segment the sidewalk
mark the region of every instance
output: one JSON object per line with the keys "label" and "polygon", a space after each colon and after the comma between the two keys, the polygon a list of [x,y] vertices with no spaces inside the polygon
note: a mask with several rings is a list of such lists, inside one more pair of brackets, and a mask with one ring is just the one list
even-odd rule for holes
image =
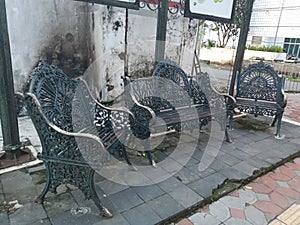
{"label": "sidewalk", "polygon": [[[300,225],[300,157],[295,159],[258,178],[212,203],[196,210],[192,215],[177,222],[176,225],[186,225],[201,224],[205,225],[230,224],[236,225],[240,224],[251,225],[260,225],[264,224],[277,225]],[[288,104],[284,115],[285,119],[293,122],[300,123],[300,94],[288,94]],[[295,142],[300,143],[300,139]]]}
{"label": "sidewalk", "polygon": [[[97,192],[103,202],[115,215],[112,219],[103,219],[99,217],[96,207],[92,201],[84,200],[82,192],[70,186],[60,186],[57,194],[47,194],[47,201],[42,205],[33,203],[33,199],[41,192],[45,182],[45,172],[43,164],[27,167],[0,175],[0,223],[4,225],[38,224],[57,225],[71,225],[109,224],[113,225],[124,224],[134,225],[169,224],[174,223],[181,224],[266,224],[290,207],[295,204],[291,210],[297,210],[300,197],[300,181],[299,177],[300,165],[300,159],[296,159],[295,163],[288,160],[299,155],[300,145],[300,126],[296,123],[282,122],[282,132],[286,137],[282,140],[278,140],[273,137],[274,128],[268,127],[269,120],[263,117],[254,118],[250,117],[240,118],[234,121],[234,129],[230,134],[234,142],[222,144],[216,156],[208,168],[203,171],[199,172],[198,167],[209,139],[208,133],[201,133],[200,142],[188,133],[183,136],[183,141],[179,147],[183,150],[178,154],[172,156],[172,165],[179,165],[182,169],[173,175],[175,168],[162,164],[152,171],[157,174],[170,174],[169,178],[148,186],[133,186],[117,184],[98,175],[96,179],[96,186]],[[258,175],[268,169],[284,163],[284,165],[264,176],[256,179],[251,183],[243,185],[241,188],[205,207],[200,208],[212,198],[216,198],[216,192],[225,191],[221,195],[235,189],[240,186],[240,180],[245,181],[254,174]],[[21,139],[29,137],[37,151],[40,151],[40,144],[28,117],[22,117],[20,121],[20,127]],[[186,164],[183,160],[185,152],[194,144],[199,146]],[[214,190],[219,187],[223,187],[224,181],[233,185],[224,189]],[[295,113],[290,113],[288,109],[286,114],[296,121]],[[169,156],[168,149],[161,153]],[[285,220],[284,215],[277,220]]]}

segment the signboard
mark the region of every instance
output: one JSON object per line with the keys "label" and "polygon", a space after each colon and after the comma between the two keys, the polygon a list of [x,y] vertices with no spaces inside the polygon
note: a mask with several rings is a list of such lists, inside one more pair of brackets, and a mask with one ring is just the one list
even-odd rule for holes
{"label": "signboard", "polygon": [[76,0],[74,1],[86,2],[90,3],[101,4],[113,6],[125,8],[134,9],[138,10],[139,8],[139,4],[140,0]]}
{"label": "signboard", "polygon": [[220,22],[224,22],[231,23],[233,20],[234,11],[235,7],[235,1],[237,0],[186,0],[185,3],[185,10],[184,15],[185,17],[202,19]]}

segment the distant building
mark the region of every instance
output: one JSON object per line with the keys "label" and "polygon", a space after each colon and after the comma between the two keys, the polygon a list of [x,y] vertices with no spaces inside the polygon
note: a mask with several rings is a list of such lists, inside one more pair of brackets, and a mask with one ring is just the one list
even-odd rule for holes
{"label": "distant building", "polygon": [[287,54],[288,55],[292,55],[300,58],[300,17],[299,19],[300,11],[300,1],[294,0],[255,0],[254,2],[249,32],[247,45],[268,46],[282,46]]}

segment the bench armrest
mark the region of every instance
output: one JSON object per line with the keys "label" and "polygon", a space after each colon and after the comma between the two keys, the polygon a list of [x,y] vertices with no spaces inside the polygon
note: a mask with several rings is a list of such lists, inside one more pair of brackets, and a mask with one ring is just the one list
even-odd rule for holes
{"label": "bench armrest", "polygon": [[34,94],[30,93],[26,93],[24,96],[24,98],[25,98],[29,97],[33,99],[35,106],[36,106],[39,113],[44,120],[48,126],[55,130],[55,131],[64,135],[76,137],[80,137],[89,138],[94,140],[100,144],[101,148],[105,149],[105,148],[100,138],[96,135],[90,134],[91,133],[77,132],[72,132],[64,130],[59,127],[50,121],[47,117],[43,112],[41,108],[41,105],[37,98]]}
{"label": "bench armrest", "polygon": [[81,78],[76,78],[80,81],[85,85],[85,87],[88,91],[88,93],[91,98],[95,103],[96,104],[100,106],[100,107],[106,109],[104,110],[113,111],[124,112],[128,114],[132,117],[133,120],[135,120],[135,116],[134,115],[130,110],[125,107],[108,107],[99,102],[92,94],[89,88],[87,83],[86,82],[86,81]]}
{"label": "bench armrest", "polygon": [[225,102],[228,110],[229,109],[234,109],[236,106],[236,99],[232,96],[228,94],[222,94],[225,100]]}
{"label": "bench armrest", "polygon": [[130,78],[125,76],[124,78],[123,76],[121,77],[124,81],[125,87],[127,86],[129,91],[129,95],[134,104],[146,111],[151,115],[152,119],[152,121],[154,121],[156,117],[154,110],[149,107],[144,105],[137,101],[137,100],[133,92],[133,90],[131,86],[131,82]]}

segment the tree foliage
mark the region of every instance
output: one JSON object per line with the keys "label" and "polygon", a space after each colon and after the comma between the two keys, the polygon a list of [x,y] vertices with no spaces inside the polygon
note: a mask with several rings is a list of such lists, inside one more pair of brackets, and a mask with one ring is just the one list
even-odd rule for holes
{"label": "tree foliage", "polygon": [[227,45],[229,40],[237,36],[239,32],[239,28],[244,24],[246,12],[247,12],[247,5],[246,0],[237,0],[236,2],[234,14],[234,18],[233,23],[228,23],[214,22],[214,26],[213,30],[217,32],[218,38],[218,46],[223,48]]}

